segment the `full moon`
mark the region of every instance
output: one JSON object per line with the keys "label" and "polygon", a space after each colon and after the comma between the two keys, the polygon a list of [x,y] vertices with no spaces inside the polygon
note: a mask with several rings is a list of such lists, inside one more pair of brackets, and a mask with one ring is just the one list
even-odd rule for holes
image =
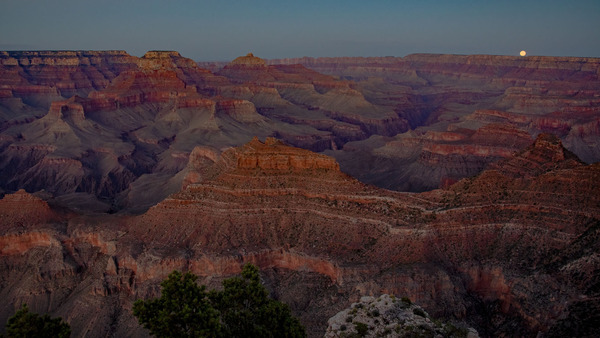
{"label": "full moon", "polygon": [[525,56],[526,55],[526,51],[525,50],[521,50],[523,51],[520,51],[520,56]]}

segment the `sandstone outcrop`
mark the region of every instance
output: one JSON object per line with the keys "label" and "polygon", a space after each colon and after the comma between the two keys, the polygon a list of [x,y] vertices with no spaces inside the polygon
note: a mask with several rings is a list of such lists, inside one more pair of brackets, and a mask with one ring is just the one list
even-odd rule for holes
{"label": "sandstone outcrop", "polygon": [[[2,141],[0,145],[0,187],[8,192],[23,188],[33,191],[44,189],[56,195],[57,201],[73,201],[74,194],[85,193],[92,209],[102,204],[110,205],[110,210],[128,209],[137,212],[164,197],[140,199],[140,188],[155,179],[157,185],[169,186],[168,192],[175,191],[190,152],[198,145],[219,148],[241,145],[256,135],[263,137],[275,136],[290,144],[318,151],[340,148],[346,142],[365,138],[374,133],[392,135],[408,129],[406,121],[390,110],[383,110],[369,103],[360,92],[351,87],[351,83],[318,73],[299,65],[267,66],[264,61],[251,55],[239,58],[219,74],[214,74],[174,51],[150,51],[141,58],[132,57],[123,52],[4,52],[3,57],[0,114]],[[43,155],[38,151],[15,151],[19,149],[36,149],[42,147],[48,150]],[[66,74],[88,72],[70,79]],[[54,168],[60,161],[61,170]]]}

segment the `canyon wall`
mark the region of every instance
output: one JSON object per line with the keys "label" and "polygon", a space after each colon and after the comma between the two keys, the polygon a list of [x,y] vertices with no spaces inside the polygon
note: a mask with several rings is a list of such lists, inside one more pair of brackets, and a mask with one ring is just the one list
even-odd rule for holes
{"label": "canyon wall", "polygon": [[[222,279],[240,272],[244,263],[256,263],[272,296],[289,304],[314,337],[323,335],[329,318],[362,297],[385,293],[408,297],[438,318],[465,320],[484,336],[552,334],[570,329],[585,335],[595,329],[592,311],[582,316],[582,309],[597,306],[597,242],[600,214],[600,171],[598,165],[586,165],[565,149],[556,137],[544,134],[529,146],[476,177],[462,180],[446,189],[419,194],[394,192],[365,185],[341,172],[333,158],[285,145],[274,139],[252,141],[217,155],[206,149],[198,149],[187,167],[186,187],[138,216],[114,215],[81,216],[49,207],[43,200],[20,192],[0,200],[0,208],[5,214],[1,221],[0,256],[3,263],[0,279],[2,297],[15,306],[2,309],[0,322],[24,301],[34,310],[63,316],[72,326],[75,336],[146,335],[130,312],[134,299],[158,296],[158,284],[174,269],[191,271],[200,276],[200,281],[214,288]],[[25,209],[42,210],[34,217],[13,223]]]}

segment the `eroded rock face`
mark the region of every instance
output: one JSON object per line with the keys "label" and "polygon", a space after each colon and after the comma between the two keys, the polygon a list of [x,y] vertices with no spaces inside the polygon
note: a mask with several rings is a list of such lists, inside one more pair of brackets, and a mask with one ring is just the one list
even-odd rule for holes
{"label": "eroded rock face", "polygon": [[266,67],[266,63],[263,59],[256,57],[251,53],[249,53],[245,56],[241,56],[233,60],[230,64],[231,65],[236,65],[261,66]]}
{"label": "eroded rock face", "polygon": [[[179,189],[189,154],[197,146],[221,149],[244,144],[254,137],[276,137],[291,145],[335,156],[343,171],[365,182],[389,189],[420,192],[450,185],[463,178],[478,174],[493,162],[507,157],[526,146],[540,133],[556,134],[568,149],[587,163],[599,161],[600,153],[596,145],[600,129],[598,91],[598,60],[582,58],[509,57],[477,55],[466,56],[418,54],[400,58],[305,58],[293,60],[264,60],[250,54],[214,68],[215,74],[174,51],[149,51],[141,59],[119,51],[94,52],[68,51],[64,52],[3,52],[0,56],[0,189],[10,192],[21,189],[50,191],[61,201],[73,200],[74,194],[87,194],[86,201],[78,209],[117,211],[124,210],[139,213]],[[42,161],[40,152],[15,152],[14,149],[43,147],[52,150],[44,156],[73,162],[60,173],[45,166],[55,160]],[[155,198],[140,198],[150,182],[167,190]]]}
{"label": "eroded rock face", "polygon": [[12,91],[11,97],[21,98],[30,102],[39,102],[43,107],[48,108],[44,104],[56,96],[47,97],[49,92],[59,96],[68,97],[76,94],[83,96],[92,91],[104,88],[121,72],[135,67],[135,58],[122,51],[24,51],[22,52],[0,52],[0,62],[3,74],[0,85],[3,89]]}
{"label": "eroded rock face", "polygon": [[264,143],[260,142],[256,137],[251,142],[246,145],[237,157],[237,170],[259,170],[262,172],[282,172],[291,171],[296,172],[326,170],[339,171],[339,166],[334,159],[324,155],[319,155],[312,152],[287,146],[278,140],[273,138],[267,138]]}
{"label": "eroded rock face", "polygon": [[[596,59],[510,58],[417,55],[403,58],[319,60],[305,65],[337,76],[325,75],[300,65],[233,64],[213,74],[175,52],[150,52],[141,59],[118,53],[38,53],[2,54],[0,73],[0,191],[6,195],[0,202],[2,255],[1,293],[13,306],[0,310],[0,324],[24,301],[36,312],[50,312],[68,319],[75,331],[121,336],[144,335],[129,311],[135,298],[157,296],[159,282],[174,269],[192,270],[211,286],[239,271],[244,261],[257,264],[272,295],[290,304],[314,336],[322,336],[329,318],[365,295],[404,294],[436,317],[467,318],[482,335],[530,335],[557,332],[594,332],[594,317],[584,310],[597,308],[597,243],[600,179],[598,161],[598,75]],[[364,181],[399,190],[445,189],[418,194],[392,192],[365,185],[340,172],[339,168]],[[26,187],[28,191],[46,190],[48,203],[13,191]],[[339,160],[288,146],[267,137],[274,136],[288,144],[334,155]],[[79,214],[60,213],[47,205],[72,208]],[[65,76],[85,68],[90,72],[70,79]],[[124,210],[135,211],[139,216],[106,213]]]}
{"label": "eroded rock face", "polygon": [[313,336],[322,336],[326,329],[325,320],[366,296],[377,296],[384,293],[406,296],[434,317],[462,319],[485,335],[513,335],[550,334],[552,328],[578,327],[578,332],[592,332],[594,323],[579,321],[581,309],[596,306],[597,252],[596,238],[600,216],[600,172],[597,165],[585,165],[568,153],[554,136],[542,135],[530,146],[474,178],[460,181],[449,188],[421,194],[399,193],[367,186],[340,172],[334,160],[308,151],[287,146],[274,139],[253,140],[244,146],[219,152],[209,148],[196,148],[190,158],[186,187],[139,216],[69,216],[65,219],[35,221],[25,228],[11,221],[20,211],[5,206],[20,198],[40,202],[21,193],[7,196],[0,203],[5,216],[1,219],[4,235],[0,236],[0,257],[4,264],[0,277],[1,292],[13,307],[2,309],[0,323],[25,301],[36,311],[49,311],[68,320],[75,331],[132,336],[144,334],[129,311],[134,299],[158,296],[158,285],[173,269],[189,270],[199,275],[202,282],[214,287],[222,279],[238,273],[244,263],[256,264],[273,296],[289,304]]}
{"label": "eroded rock face", "polygon": [[[315,72],[299,65],[266,66],[265,61],[250,55],[241,57],[215,75],[174,51],[150,51],[140,59],[121,52],[78,52],[4,52],[1,56],[0,107],[0,189],[9,192],[24,188],[33,191],[44,189],[53,194],[60,203],[77,200],[83,202],[64,206],[84,211],[104,210],[112,212],[124,209],[133,212],[141,212],[180,188],[188,156],[197,145],[217,149],[242,145],[257,135],[262,138],[275,136],[290,144],[317,151],[337,149],[349,141],[363,139],[377,133],[390,136],[408,129],[407,122],[390,109],[382,109],[372,104],[348,82]],[[149,183],[165,188],[153,193],[157,197],[142,197]],[[46,149],[45,153],[35,150],[19,151],[19,149]]]}

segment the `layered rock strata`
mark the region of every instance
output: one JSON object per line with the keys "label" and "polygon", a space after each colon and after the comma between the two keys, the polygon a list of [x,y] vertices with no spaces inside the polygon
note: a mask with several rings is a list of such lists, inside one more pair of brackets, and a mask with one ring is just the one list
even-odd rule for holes
{"label": "layered rock strata", "polygon": [[205,284],[218,285],[221,279],[239,272],[243,263],[258,264],[265,282],[274,297],[289,304],[313,336],[322,336],[327,326],[323,318],[329,318],[364,296],[376,296],[385,293],[404,296],[417,303],[434,317],[465,320],[483,335],[546,335],[572,327],[584,335],[597,329],[590,313],[581,321],[581,309],[597,306],[596,238],[600,216],[600,172],[597,165],[586,165],[564,149],[557,138],[543,134],[529,147],[473,179],[462,180],[447,189],[421,194],[397,193],[365,185],[340,172],[334,159],[285,145],[275,139],[253,140],[244,146],[221,152],[205,147],[194,150],[187,168],[186,187],[139,216],[72,217],[67,221],[47,221],[35,230],[21,230],[6,217],[2,218],[5,235],[1,236],[3,269],[0,279],[2,296],[14,307],[2,309],[0,322],[24,301],[37,311],[49,311],[68,320],[77,336],[89,331],[99,335],[145,335],[129,311],[134,300],[158,295],[158,284],[174,269],[193,271]]}
{"label": "layered rock strata", "polygon": [[[400,58],[306,58],[291,60],[265,60],[250,54],[209,70],[173,51],[151,51],[138,58],[121,51],[40,51],[36,52],[1,52],[0,60],[0,190],[12,192],[22,188],[32,191],[43,189],[52,193],[59,202],[86,201],[70,207],[80,210],[126,211],[139,213],[179,189],[188,157],[196,145],[218,149],[242,145],[254,136],[279,138],[292,145],[332,155],[340,162],[342,170],[368,183],[401,191],[423,191],[446,186],[484,170],[490,163],[509,156],[527,144],[540,133],[549,132],[559,136],[565,146],[588,164],[600,160],[597,144],[600,123],[598,119],[598,60],[590,58],[568,58],[438,55],[418,54]],[[160,186],[149,198],[142,193],[149,185]]]}

